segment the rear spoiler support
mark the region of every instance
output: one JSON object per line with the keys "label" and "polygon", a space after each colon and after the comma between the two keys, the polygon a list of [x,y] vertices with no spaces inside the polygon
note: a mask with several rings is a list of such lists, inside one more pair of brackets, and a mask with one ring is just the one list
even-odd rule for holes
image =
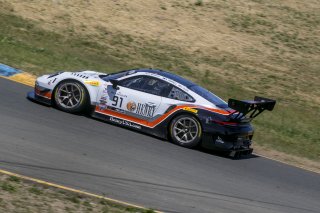
{"label": "rear spoiler support", "polygon": [[265,110],[272,111],[276,103],[276,101],[271,99],[255,96],[254,100],[244,100],[242,101],[233,99],[229,99],[228,102],[228,106],[236,111],[230,114],[230,116],[236,113],[238,113],[234,119],[237,120],[237,119],[241,119],[247,115],[249,114],[248,119],[252,119],[256,117],[260,114]]}

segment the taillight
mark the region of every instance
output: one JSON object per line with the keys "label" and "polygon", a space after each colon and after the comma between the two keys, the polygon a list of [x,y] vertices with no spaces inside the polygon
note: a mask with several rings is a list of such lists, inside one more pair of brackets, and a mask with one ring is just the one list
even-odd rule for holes
{"label": "taillight", "polygon": [[218,124],[223,125],[234,126],[239,124],[235,122],[223,121],[213,120],[213,122]]}

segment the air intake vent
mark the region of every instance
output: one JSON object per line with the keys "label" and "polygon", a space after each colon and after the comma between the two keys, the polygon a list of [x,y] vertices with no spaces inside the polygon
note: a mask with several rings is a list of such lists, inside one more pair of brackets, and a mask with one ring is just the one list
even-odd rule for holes
{"label": "air intake vent", "polygon": [[72,75],[85,79],[88,79],[90,77],[88,76],[83,74],[77,73],[72,73]]}

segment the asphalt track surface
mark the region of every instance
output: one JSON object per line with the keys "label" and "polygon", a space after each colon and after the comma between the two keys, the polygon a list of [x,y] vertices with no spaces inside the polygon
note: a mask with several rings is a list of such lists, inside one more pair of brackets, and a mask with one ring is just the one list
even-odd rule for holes
{"label": "asphalt track surface", "polygon": [[168,212],[198,213],[215,212],[223,213],[228,212],[255,212],[259,213],[270,212],[286,212],[291,213],[320,212],[320,175],[260,157],[238,160],[233,160],[212,154],[199,151],[182,148],[165,141],[83,116],[68,114],[55,109],[34,103],[26,99],[26,93],[33,88],[0,78],[0,168],[28,176],[99,194],[103,194],[108,197]]}

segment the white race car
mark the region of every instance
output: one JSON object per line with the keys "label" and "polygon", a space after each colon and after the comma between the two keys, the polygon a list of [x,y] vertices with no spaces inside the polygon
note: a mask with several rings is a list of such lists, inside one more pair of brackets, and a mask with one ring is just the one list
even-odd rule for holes
{"label": "white race car", "polygon": [[28,98],[35,101],[55,106],[61,110],[72,113],[84,112],[89,110],[93,117],[158,136],[170,140],[178,145],[191,148],[200,145],[207,148],[230,152],[231,157],[237,157],[244,154],[252,154],[251,144],[253,131],[250,121],[264,110],[272,110],[275,104],[274,100],[258,97],[251,101],[240,101],[232,99],[227,103],[212,93],[198,85],[181,77],[166,71],[149,69],[135,69],[108,74],[92,71],[70,72],[60,72],[50,75],[41,76],[36,80],[34,92],[28,92]]}

